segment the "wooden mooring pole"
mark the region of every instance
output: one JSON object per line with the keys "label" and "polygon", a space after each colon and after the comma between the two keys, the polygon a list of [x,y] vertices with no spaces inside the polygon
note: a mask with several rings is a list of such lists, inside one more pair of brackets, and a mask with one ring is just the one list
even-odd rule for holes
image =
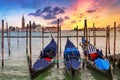
{"label": "wooden mooring pole", "polygon": [[44,25],[42,28],[42,51],[44,48]]}
{"label": "wooden mooring pole", "polygon": [[8,51],[9,57],[11,53],[10,52],[10,32],[8,27],[8,23],[6,21],[6,24],[7,36],[8,47]]}
{"label": "wooden mooring pole", "polygon": [[93,24],[93,41],[95,47],[96,45],[96,30],[94,22]]}
{"label": "wooden mooring pole", "polygon": [[4,67],[4,20],[2,20],[2,67]]}
{"label": "wooden mooring pole", "polygon": [[106,35],[106,58],[108,58],[108,53],[110,56],[110,26],[107,26]]}
{"label": "wooden mooring pole", "polygon": [[[86,31],[86,27],[85,29],[86,23],[84,19],[84,26],[83,31],[84,35],[83,33],[84,36],[83,36],[86,41],[85,37]],[[84,70],[85,64],[85,59],[87,62],[87,57],[86,55],[84,60],[83,58],[83,63],[82,67]],[[83,53],[84,55],[84,52]]]}
{"label": "wooden mooring pole", "polygon": [[90,41],[90,28],[89,30],[89,43]]}
{"label": "wooden mooring pole", "polygon": [[17,31],[18,41],[17,39],[18,46],[19,44],[19,28]]}
{"label": "wooden mooring pole", "polygon": [[114,46],[113,51],[114,51],[113,64],[114,69],[115,67],[115,60],[116,52],[115,54],[116,50],[116,22],[114,22]]}
{"label": "wooden mooring pole", "polygon": [[62,43],[61,42],[61,25],[60,27],[60,57],[61,55],[62,50],[61,47]]}
{"label": "wooden mooring pole", "polygon": [[110,57],[110,26],[108,26],[108,51]]}
{"label": "wooden mooring pole", "polygon": [[32,43],[31,34],[31,21],[29,21],[29,36],[30,36],[29,40],[30,52],[30,64],[32,67],[32,48],[31,41]]}
{"label": "wooden mooring pole", "polygon": [[85,33],[86,41],[88,41],[88,35],[87,24],[87,20],[85,18]]}
{"label": "wooden mooring pole", "polygon": [[108,52],[108,25],[106,28],[106,46],[105,51],[106,55],[105,53],[106,59],[108,55],[107,56]]}
{"label": "wooden mooring pole", "polygon": [[26,53],[28,57],[28,25],[27,23],[26,32]]}
{"label": "wooden mooring pole", "polygon": [[57,21],[57,68],[59,68],[59,18]]}
{"label": "wooden mooring pole", "polygon": [[86,19],[85,18],[84,23],[83,34],[84,32],[83,36],[86,41],[86,27],[87,23],[86,25]]}
{"label": "wooden mooring pole", "polygon": [[76,39],[77,45],[77,50],[78,48],[78,25],[76,28],[76,37],[77,35]]}
{"label": "wooden mooring pole", "polygon": [[[87,20],[85,18],[84,23],[84,37],[86,41],[86,46],[88,46],[88,40],[87,36],[88,38],[87,33]],[[83,59],[83,66],[82,66],[84,70],[85,64],[85,60],[86,60],[87,63],[88,59],[88,52],[86,57],[85,55],[85,59],[84,61]],[[88,48],[87,49],[88,51]]]}
{"label": "wooden mooring pole", "polygon": [[28,53],[28,31],[29,25],[27,23],[26,32],[26,54],[28,66],[29,70],[30,77],[31,79],[31,72],[32,74],[31,65],[30,59]]}
{"label": "wooden mooring pole", "polygon": [[[87,24],[87,20],[85,18],[84,22],[84,26],[85,30],[84,29],[85,33],[84,31],[85,37],[85,39],[88,44],[88,33]],[[88,46],[88,45],[87,44],[87,46]],[[88,57],[88,54],[87,55]]]}

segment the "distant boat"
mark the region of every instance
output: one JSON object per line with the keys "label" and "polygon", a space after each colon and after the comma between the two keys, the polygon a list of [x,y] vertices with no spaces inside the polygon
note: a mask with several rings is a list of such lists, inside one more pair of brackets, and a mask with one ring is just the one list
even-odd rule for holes
{"label": "distant boat", "polygon": [[88,55],[87,66],[87,68],[89,68],[100,73],[101,74],[106,77],[110,79],[108,80],[113,80],[113,75],[110,62],[109,63],[108,59],[104,59],[103,56],[102,51],[98,50],[95,46],[86,41],[85,40],[82,36],[82,45],[81,45],[83,49],[84,53],[84,54],[87,58]]}
{"label": "distant boat", "polygon": [[78,50],[71,41],[67,38],[66,47],[65,45],[64,54],[64,62],[66,70],[69,72],[72,77],[74,77],[77,70],[78,71],[80,68],[80,62],[81,64],[80,59],[80,54]]}
{"label": "distant boat", "polygon": [[32,74],[31,75],[32,79],[36,77],[41,73],[45,71],[49,68],[54,64],[54,62],[56,54],[56,50],[57,46],[55,41],[53,37],[51,41],[45,48],[44,48],[39,57],[35,62],[32,67]]}

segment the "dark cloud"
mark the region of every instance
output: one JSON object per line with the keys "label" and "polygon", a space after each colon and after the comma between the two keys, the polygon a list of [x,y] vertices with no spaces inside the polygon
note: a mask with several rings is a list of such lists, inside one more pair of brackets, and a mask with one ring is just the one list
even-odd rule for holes
{"label": "dark cloud", "polygon": [[39,9],[34,13],[29,13],[29,15],[33,15],[36,16],[36,17],[41,15],[41,9]]}
{"label": "dark cloud", "polygon": [[63,17],[66,19],[70,19],[71,18],[67,16]]}
{"label": "dark cloud", "polygon": [[[50,22],[50,24],[57,24],[57,20],[52,20],[54,21]],[[64,22],[64,19],[60,18],[59,20],[59,24],[60,23]]]}
{"label": "dark cloud", "polygon": [[52,7],[48,6],[49,7],[45,7],[42,12],[42,13],[46,13],[44,12],[48,13],[52,13]]}
{"label": "dark cloud", "polygon": [[57,16],[50,14],[48,14],[42,17],[45,19],[55,19],[56,17]]}
{"label": "dark cloud", "polygon": [[53,13],[54,15],[61,14],[65,13],[65,12],[62,8],[56,7],[53,9]]}
{"label": "dark cloud", "polygon": [[45,19],[55,19],[56,17],[56,15],[54,15],[52,7],[48,6],[49,7],[45,7],[41,13],[41,17],[43,17]]}
{"label": "dark cloud", "polygon": [[62,7],[62,9],[66,9],[66,7]]}
{"label": "dark cloud", "polygon": [[92,13],[96,12],[96,10],[88,10],[87,13]]}
{"label": "dark cloud", "polygon": [[71,23],[76,23],[76,20],[72,20],[74,21],[71,21]]}
{"label": "dark cloud", "polygon": [[30,13],[28,14],[36,17],[43,17],[45,19],[55,19],[57,15],[62,14],[66,13],[65,12],[63,8],[56,7],[52,8],[51,6],[49,6],[45,7],[41,12],[41,9],[39,9],[34,13]]}

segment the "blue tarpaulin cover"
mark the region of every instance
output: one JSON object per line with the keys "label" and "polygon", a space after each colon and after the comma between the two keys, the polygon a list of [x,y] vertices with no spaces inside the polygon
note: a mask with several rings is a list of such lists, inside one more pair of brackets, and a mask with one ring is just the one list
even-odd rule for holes
{"label": "blue tarpaulin cover", "polygon": [[67,41],[64,52],[64,57],[73,56],[73,55],[76,56],[80,57],[79,51],[78,50],[74,45],[68,38]]}
{"label": "blue tarpaulin cover", "polygon": [[76,48],[72,47],[74,48],[66,48],[64,52],[66,56],[68,54],[72,56],[73,54],[73,53],[77,56],[78,55],[79,57],[79,52]]}
{"label": "blue tarpaulin cover", "polygon": [[108,60],[99,58],[94,61],[96,66],[97,67],[102,70],[108,70],[110,66],[110,64]]}

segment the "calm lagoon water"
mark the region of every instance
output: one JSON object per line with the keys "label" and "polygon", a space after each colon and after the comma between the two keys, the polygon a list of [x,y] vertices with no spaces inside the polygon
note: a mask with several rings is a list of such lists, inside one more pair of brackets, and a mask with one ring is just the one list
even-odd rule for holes
{"label": "calm lagoon water", "polygon": [[[28,67],[26,56],[26,39],[24,38],[19,38],[19,44],[18,42],[17,44],[18,38],[11,38],[11,55],[9,58],[8,53],[7,39],[5,37],[5,43],[4,41],[5,46],[5,50],[4,48],[5,54],[5,66],[3,69],[0,64],[0,79],[1,80],[30,80],[30,77]],[[107,79],[96,72],[85,68],[84,70],[82,69],[78,72],[76,77],[72,78],[69,75],[66,71],[63,64],[63,57],[62,59],[63,54],[61,54],[60,60],[61,60],[59,64],[60,64],[60,68],[58,70],[56,67],[56,62],[55,65],[53,67],[43,73],[39,75],[40,76],[34,79],[37,80],[109,80]],[[40,38],[32,38],[32,62],[34,63],[36,59],[37,59],[40,54],[40,52],[42,49],[42,39]],[[103,53],[105,53],[105,46],[106,38],[104,37],[97,37],[96,43],[97,43],[96,47],[103,50]],[[117,54],[120,53],[120,34],[118,31],[117,33],[116,52]],[[75,36],[76,32],[72,31],[65,31],[67,32],[62,32],[62,35],[67,36]],[[113,32],[111,32],[110,42],[111,54],[113,54]],[[115,72],[114,70],[115,80],[120,80],[120,70],[116,70]],[[62,52],[63,52],[66,41],[66,38],[62,38]],[[45,38],[44,46],[45,46],[50,42],[51,38],[51,37],[47,38]],[[102,31],[103,32],[99,31],[98,30],[97,35],[102,36],[104,36],[106,32]],[[31,34],[34,36],[41,36],[41,33],[39,32],[35,32]],[[70,37],[70,39],[76,46],[76,38],[74,37]],[[82,57],[83,57],[82,50],[83,49],[79,46],[78,48],[80,52]],[[17,36],[17,32],[13,32],[9,35],[16,36]],[[21,36],[25,36],[25,34],[26,33],[22,32],[18,34]],[[1,44],[0,47],[0,62],[1,64],[1,52],[2,54],[1,48]],[[83,32],[79,32],[79,36],[82,36],[83,34]],[[51,36],[49,33],[45,33],[45,36]],[[93,43],[93,39],[91,36],[90,41],[92,43]],[[79,37],[79,42],[81,42],[81,37]],[[53,36],[56,36],[56,33],[53,33]],[[0,44],[1,42],[1,37],[0,39]],[[92,36],[92,31],[91,34]],[[55,39],[56,41],[56,38]]]}

